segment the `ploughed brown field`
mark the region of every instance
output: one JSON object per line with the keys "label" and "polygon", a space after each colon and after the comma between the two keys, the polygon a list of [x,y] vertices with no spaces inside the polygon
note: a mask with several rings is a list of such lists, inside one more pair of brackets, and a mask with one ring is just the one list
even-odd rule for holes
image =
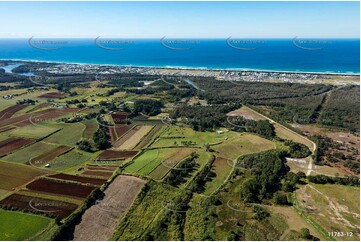
{"label": "ploughed brown field", "polygon": [[0,120],[0,128],[9,125],[14,125],[18,127],[21,127],[36,123],[47,121],[51,119],[54,119],[65,115],[69,113],[75,112],[79,110],[78,108],[66,108],[62,109],[49,109],[43,110],[33,113],[27,113],[14,117],[2,120]]}
{"label": "ploughed brown field", "polygon": [[139,149],[141,149],[145,147],[152,139],[155,134],[160,130],[162,126],[160,125],[156,125],[148,134],[145,138],[141,140],[141,142],[134,148]]}
{"label": "ploughed brown field", "polygon": [[79,109],[77,108],[66,108],[62,109],[48,109],[37,112],[30,114],[26,114],[31,116],[24,120],[15,124],[16,126],[21,127],[36,123],[51,121],[55,119],[68,114],[71,113],[79,111]]}
{"label": "ploughed brown field", "polygon": [[68,196],[83,198],[85,198],[90,195],[90,193],[96,188],[93,186],[88,186],[79,184],[59,182],[47,179],[39,179],[35,181],[34,181],[26,186],[29,190],[31,190],[40,192],[49,193]]}
{"label": "ploughed brown field", "polygon": [[52,150],[39,156],[32,159],[31,158],[31,163],[34,165],[39,166],[44,164],[52,160],[58,156],[73,149],[72,147],[64,146],[59,146]]}
{"label": "ploughed brown field", "polygon": [[112,172],[98,171],[91,171],[87,170],[89,171],[85,171],[81,174],[84,175],[91,176],[100,177],[108,179],[112,174]]}
{"label": "ploughed brown field", "polygon": [[20,209],[24,209],[45,214],[49,214],[54,215],[62,219],[70,215],[73,211],[77,209],[78,205],[66,202],[47,199],[36,197],[28,196],[17,194],[13,194],[0,201],[0,205],[9,205],[12,207]]}
{"label": "ploughed brown field", "polygon": [[120,151],[110,150],[106,150],[98,156],[98,159],[101,160],[106,160],[121,159],[125,159],[130,158],[134,156],[139,152],[137,151]]}
{"label": "ploughed brown field", "polygon": [[100,186],[105,183],[106,180],[104,179],[93,178],[87,177],[79,176],[64,174],[54,174],[56,175],[51,175],[47,177],[53,178],[70,181],[74,181],[86,184],[90,184],[101,187]]}
{"label": "ploughed brown field", "polygon": [[0,142],[0,156],[2,156],[13,151],[22,147],[30,144],[34,142],[35,141],[31,139],[19,138],[10,138]]}
{"label": "ploughed brown field", "polygon": [[[90,240],[94,240],[98,241],[101,240],[105,241],[110,240],[119,222],[123,217],[146,182],[138,177],[124,176],[121,175],[114,179],[114,180],[104,192],[105,196],[102,200],[98,200],[93,206],[86,210],[81,219],[81,222],[75,227],[73,240],[81,240],[85,241]],[[101,228],[101,233],[99,232],[99,228]]]}
{"label": "ploughed brown field", "polygon": [[113,120],[115,124],[125,124],[127,123],[127,119],[129,115],[128,113],[124,112],[118,112],[120,113],[115,113],[111,114]]}
{"label": "ploughed brown field", "polygon": [[66,95],[65,93],[55,92],[49,92],[51,93],[46,93],[42,95],[39,96],[39,98],[58,98],[65,97]]}
{"label": "ploughed brown field", "polygon": [[0,120],[8,119],[9,118],[13,116],[14,114],[22,109],[23,109],[28,105],[22,104],[18,104],[7,108],[4,110],[0,111]]}
{"label": "ploughed brown field", "polygon": [[86,169],[92,171],[97,171],[95,170],[102,171],[100,170],[107,171],[115,171],[118,167],[113,166],[109,166],[101,165],[103,166],[93,165],[90,165],[86,166]]}
{"label": "ploughed brown field", "polygon": [[109,131],[111,138],[111,143],[113,143],[119,138],[124,135],[127,131],[134,127],[133,125],[115,125],[117,126],[109,127]]}

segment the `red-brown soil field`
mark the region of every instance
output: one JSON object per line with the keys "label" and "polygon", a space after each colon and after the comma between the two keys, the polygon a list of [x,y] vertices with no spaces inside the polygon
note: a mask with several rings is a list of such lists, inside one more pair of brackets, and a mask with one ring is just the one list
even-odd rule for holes
{"label": "red-brown soil field", "polygon": [[96,171],[85,171],[81,174],[83,175],[92,176],[98,177],[109,178],[112,174],[112,172]]}
{"label": "red-brown soil field", "polygon": [[13,151],[22,147],[30,144],[34,142],[35,141],[31,139],[19,138],[10,138],[0,142],[0,156],[2,156]]}
{"label": "red-brown soil field", "polygon": [[114,171],[119,167],[111,166],[107,166],[103,165],[103,166],[92,165],[88,165],[87,167],[86,165],[86,169],[92,171],[98,170],[99,171]]}
{"label": "red-brown soil field", "polygon": [[120,113],[115,113],[111,114],[112,117],[115,124],[125,124],[127,123],[127,119],[129,115],[128,113],[124,112],[118,112]]}
{"label": "red-brown soil field", "polygon": [[28,105],[22,104],[19,104],[9,107],[4,110],[0,111],[0,120],[2,120],[7,119],[11,117],[17,112],[26,107]]}
{"label": "red-brown soil field", "polygon": [[137,151],[120,151],[110,150],[106,150],[98,156],[98,159],[101,160],[108,160],[121,159],[125,159],[130,158],[134,156],[139,152]]}
{"label": "red-brown soil field", "polygon": [[107,180],[103,179],[94,178],[78,176],[65,174],[54,174],[56,175],[51,175],[47,177],[54,178],[64,180],[80,182],[81,183],[94,185],[99,187]]}
{"label": "red-brown soil field", "polygon": [[58,98],[65,97],[66,95],[65,93],[55,92],[49,92],[51,93],[46,93],[42,95],[39,96],[39,98]]}
{"label": "red-brown soil field", "polygon": [[96,188],[92,186],[87,186],[79,184],[59,182],[47,179],[39,179],[27,185],[26,188],[27,188],[31,190],[40,192],[49,193],[74,197],[85,198]]}
{"label": "red-brown soil field", "polygon": [[24,209],[45,214],[51,214],[56,216],[62,219],[70,215],[73,211],[77,209],[78,205],[66,202],[47,199],[36,197],[28,196],[17,194],[13,194],[0,201],[0,205],[9,205],[16,208],[20,209]]}

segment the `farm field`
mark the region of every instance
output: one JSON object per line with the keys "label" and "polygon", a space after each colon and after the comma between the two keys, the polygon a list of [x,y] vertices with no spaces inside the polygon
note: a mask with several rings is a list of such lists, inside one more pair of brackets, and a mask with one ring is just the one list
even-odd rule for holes
{"label": "farm field", "polygon": [[152,182],[148,182],[145,186],[147,186],[148,190],[142,197],[141,202],[137,199],[124,218],[117,227],[116,231],[113,236],[112,240],[147,240],[147,233],[151,234],[155,236],[152,240],[176,240],[180,238],[177,236],[179,231],[177,227],[163,228],[161,233],[155,233],[159,229],[157,225],[158,223],[167,219],[172,219],[172,214],[174,215],[174,219],[179,212],[173,212],[178,210],[177,204],[173,204],[176,200],[182,203],[182,199],[187,199],[184,191],[180,190],[164,184]]}
{"label": "farm field", "polygon": [[29,210],[35,213],[39,213],[45,215],[51,215],[55,216],[60,219],[63,219],[67,217],[74,211],[78,208],[78,205],[67,202],[57,200],[53,200],[44,198],[18,194],[14,193],[16,194],[12,194],[1,201],[0,200],[0,205],[7,205],[19,209],[24,209]]}
{"label": "farm field", "polygon": [[47,125],[31,125],[20,127],[9,132],[7,133],[11,136],[29,138],[38,139],[43,138],[50,135],[50,134],[54,133],[59,130],[64,126],[56,124],[55,125],[49,124]]}
{"label": "farm field", "polygon": [[114,144],[114,148],[117,150],[126,150],[133,149],[141,140],[153,127],[154,126],[137,126],[126,134],[124,137],[125,138],[121,138]]}
{"label": "farm field", "polygon": [[210,195],[214,192],[225,182],[227,178],[230,174],[232,170],[232,162],[224,158],[218,157],[217,156],[212,166],[212,168],[210,174],[208,174],[210,181],[207,182],[205,186],[204,194],[206,195]]}
{"label": "farm field", "polygon": [[162,126],[160,125],[155,125],[155,127],[141,140],[135,148],[137,149],[141,149],[148,145],[148,144],[154,137],[158,132],[158,131],[161,132]]}
{"label": "farm field", "polygon": [[152,178],[156,180],[160,180],[172,169],[182,160],[188,156],[196,150],[194,149],[190,149],[183,148],[179,149],[169,157],[162,157],[163,159],[160,164],[160,165],[150,172],[149,175]]}
{"label": "farm field", "polygon": [[34,142],[34,141],[30,139],[18,138],[10,138],[3,141],[0,141],[0,156],[2,156],[15,150],[21,148]]}
{"label": "farm field", "polygon": [[[50,227],[55,226],[53,219],[47,218],[42,216],[13,211],[6,211],[0,208],[0,220],[5,222],[0,223],[0,240],[4,241],[7,240],[17,241],[22,240],[27,240],[36,239],[40,237],[43,232],[44,234],[47,229],[48,231]],[[51,238],[50,237],[44,238],[48,240]]]}
{"label": "farm field", "polygon": [[26,163],[30,161],[30,160],[43,154],[49,152],[59,146],[59,145],[47,143],[41,141],[33,144],[22,149],[20,149],[2,158],[3,160],[12,162],[21,163]]}
{"label": "farm field", "polygon": [[0,185],[0,189],[10,191],[17,187],[21,186],[29,182],[35,178],[46,174],[46,172],[26,165],[12,163],[0,161],[0,178],[1,182]]}
{"label": "farm field", "polygon": [[139,152],[137,151],[120,151],[110,150],[106,150],[99,155],[97,159],[102,160],[108,160],[125,159],[130,158],[134,156]]}
{"label": "farm field", "polygon": [[34,191],[42,192],[46,193],[62,195],[74,197],[79,198],[85,198],[96,188],[93,186],[87,186],[79,184],[72,183],[58,182],[48,179],[39,179],[35,181],[34,181],[26,186],[27,189]]}
{"label": "farm field", "polygon": [[237,135],[237,137],[224,141],[220,144],[212,146],[212,149],[216,150],[216,155],[225,158],[233,160],[242,155],[253,153],[256,153],[264,151],[275,148],[274,142],[268,140],[252,134],[243,134],[241,135]]}
{"label": "farm field", "polygon": [[98,129],[99,125],[95,120],[96,119],[91,119],[93,120],[86,120],[82,123],[85,125],[85,128],[83,132],[82,137],[86,139],[91,139],[96,131]]}
{"label": "farm field", "polygon": [[62,171],[66,170],[72,172],[72,173],[75,171],[87,161],[91,159],[93,155],[86,152],[77,150],[71,150],[71,151],[61,155],[55,158],[48,162],[50,165],[49,169],[58,171]]}
{"label": "farm field", "polygon": [[61,145],[53,149],[48,152],[44,153],[41,155],[30,159],[29,162],[30,165],[40,167],[43,165],[49,164],[48,163],[48,162],[61,155],[71,150],[73,148],[71,147]]}
{"label": "farm field", "polygon": [[[76,225],[74,233],[74,240],[83,240],[81,241],[90,240],[110,240],[118,223],[124,216],[138,194],[146,182],[136,177],[126,176],[118,176],[104,192],[105,196],[102,200],[98,200],[95,205],[86,210],[82,217],[80,224]],[[98,232],[101,227],[102,233]]]}
{"label": "farm field", "polygon": [[64,128],[58,132],[44,139],[44,141],[52,143],[60,144],[70,146],[75,146],[78,141],[80,141],[83,135],[83,131],[85,130],[85,125],[81,123],[74,123],[76,124],[71,124]]}

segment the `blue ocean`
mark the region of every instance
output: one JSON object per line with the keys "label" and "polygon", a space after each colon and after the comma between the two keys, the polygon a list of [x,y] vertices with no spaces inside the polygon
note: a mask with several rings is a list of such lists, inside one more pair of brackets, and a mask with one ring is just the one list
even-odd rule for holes
{"label": "blue ocean", "polygon": [[0,39],[0,59],[24,60],[90,64],[103,64],[129,66],[140,66],[163,67],[220,69],[255,70],[297,72],[331,73],[360,74],[360,39],[319,39],[315,40],[307,39],[231,39],[169,39],[165,38],[159,39],[107,39],[99,37],[94,39]]}

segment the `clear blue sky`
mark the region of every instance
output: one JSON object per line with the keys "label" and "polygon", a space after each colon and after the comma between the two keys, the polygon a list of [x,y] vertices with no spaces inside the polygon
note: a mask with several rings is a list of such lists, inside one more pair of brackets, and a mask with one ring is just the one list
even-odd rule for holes
{"label": "clear blue sky", "polygon": [[231,36],[235,37],[290,38],[295,36],[304,37],[317,37],[358,38],[360,34],[360,8],[358,2],[0,2],[0,37],[29,37],[33,35],[39,37],[81,37],[114,36],[134,38],[159,38],[165,36],[169,37],[202,38],[225,38]]}

